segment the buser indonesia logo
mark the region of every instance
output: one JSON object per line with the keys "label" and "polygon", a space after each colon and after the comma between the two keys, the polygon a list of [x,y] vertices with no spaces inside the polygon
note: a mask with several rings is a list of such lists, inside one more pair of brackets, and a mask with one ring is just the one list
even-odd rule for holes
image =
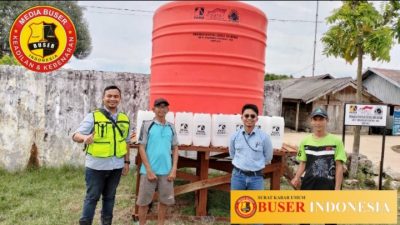
{"label": "buser indonesia logo", "polygon": [[36,6],[25,11],[18,16],[11,27],[9,40],[11,49],[14,56],[19,62],[22,65],[28,69],[38,72],[49,72],[58,69],[68,62],[75,50],[76,46],[76,31],[74,25],[69,17],[62,11],[56,8],[48,6]]}
{"label": "buser indonesia logo", "polygon": [[249,218],[253,216],[256,212],[257,210],[257,206],[256,202],[252,197],[246,196],[241,196],[235,203],[235,211],[237,215],[243,218]]}

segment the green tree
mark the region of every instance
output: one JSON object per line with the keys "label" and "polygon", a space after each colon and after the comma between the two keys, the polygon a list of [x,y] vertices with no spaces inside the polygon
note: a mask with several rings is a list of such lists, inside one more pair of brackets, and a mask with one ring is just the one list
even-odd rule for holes
{"label": "green tree", "polygon": [[[399,13],[400,5],[399,1],[393,1],[382,3],[380,13],[369,1],[343,1],[343,5],[339,8],[333,11],[332,15],[327,18],[327,23],[331,25],[328,31],[323,35],[322,40],[324,47],[323,53],[328,56],[331,56],[343,58],[346,62],[351,64],[357,58],[357,93],[356,98],[358,103],[362,103],[362,78],[363,56],[370,56],[372,60],[385,61],[390,61],[390,51],[396,40],[400,43],[400,24]],[[361,127],[355,127],[354,132],[354,140],[350,170],[350,177],[354,178],[357,173],[358,165],[358,160],[360,140],[360,131]]]}
{"label": "green tree", "polygon": [[270,73],[266,73],[264,79],[266,81],[277,80],[290,79],[294,77],[291,75],[278,74]]}
{"label": "green tree", "polygon": [[4,55],[1,59],[0,57],[0,65],[20,65],[18,61],[12,56],[8,55]]}
{"label": "green tree", "polygon": [[9,45],[9,31],[14,21],[20,13],[34,6],[42,5],[46,5],[55,7],[60,9],[69,15],[75,26],[77,34],[77,45],[74,54],[75,58],[81,59],[85,58],[91,53],[92,47],[91,42],[91,38],[89,32],[87,23],[83,16],[83,12],[84,8],[78,5],[76,1],[0,1],[0,58],[4,55],[10,55],[11,53]]}

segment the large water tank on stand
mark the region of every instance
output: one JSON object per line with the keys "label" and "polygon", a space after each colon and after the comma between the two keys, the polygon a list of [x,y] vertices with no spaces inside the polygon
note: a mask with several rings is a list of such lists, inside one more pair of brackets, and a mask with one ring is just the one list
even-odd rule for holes
{"label": "large water tank on stand", "polygon": [[264,78],[267,18],[263,12],[253,6],[243,3],[234,1],[230,2],[198,1],[180,1],[168,3],[160,7],[155,13],[153,20],[152,55],[150,89],[150,106],[156,98],[162,97],[168,99],[171,111],[179,112],[184,111],[204,113],[215,113],[234,114],[239,112],[244,103],[253,103],[263,110],[264,86]]}

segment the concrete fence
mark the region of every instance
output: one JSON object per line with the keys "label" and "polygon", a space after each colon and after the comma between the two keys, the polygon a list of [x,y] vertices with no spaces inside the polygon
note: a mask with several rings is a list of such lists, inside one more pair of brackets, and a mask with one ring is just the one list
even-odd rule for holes
{"label": "concrete fence", "polygon": [[112,84],[119,86],[122,92],[122,98],[121,109],[133,119],[137,109],[148,109],[149,76],[142,74],[90,71],[61,70],[45,74],[28,71],[22,67],[10,66],[0,66],[0,126],[2,130],[0,134],[0,167],[12,171],[22,169],[26,166],[32,151],[37,148],[37,156],[41,165],[52,166],[57,166],[65,164],[81,165],[85,162],[81,144],[73,143],[71,139],[72,134],[86,114],[96,108],[101,106],[102,92],[105,87]]}

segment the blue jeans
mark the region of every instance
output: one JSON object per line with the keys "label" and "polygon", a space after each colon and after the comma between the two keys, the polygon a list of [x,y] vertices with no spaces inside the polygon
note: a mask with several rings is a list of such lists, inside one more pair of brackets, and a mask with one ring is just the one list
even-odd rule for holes
{"label": "blue jeans", "polygon": [[232,172],[231,183],[231,190],[264,190],[264,181],[263,176],[247,176],[245,175],[235,168],[234,168]]}
{"label": "blue jeans", "polygon": [[82,216],[80,219],[81,223],[83,221],[91,225],[93,220],[97,203],[102,194],[102,203],[101,218],[105,220],[111,220],[113,216],[113,209],[115,201],[116,190],[120,180],[122,169],[106,170],[96,170],[86,167],[85,173],[86,189],[86,196],[84,202]]}

